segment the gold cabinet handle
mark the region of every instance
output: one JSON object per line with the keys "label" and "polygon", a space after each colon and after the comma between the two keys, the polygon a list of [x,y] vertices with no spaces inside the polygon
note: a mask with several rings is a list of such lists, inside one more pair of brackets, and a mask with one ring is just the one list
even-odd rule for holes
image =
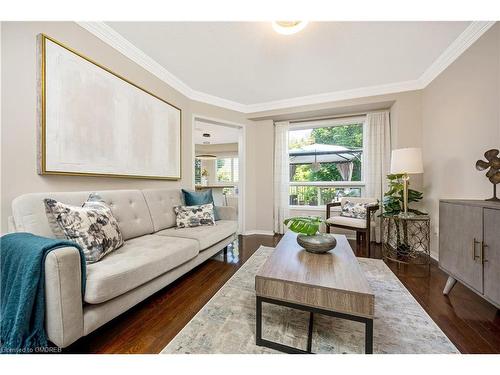
{"label": "gold cabinet handle", "polygon": [[472,243],[472,260],[474,261],[480,257],[476,255],[476,250],[475,252],[476,246],[476,244],[480,243],[479,240],[478,242],[474,236]]}
{"label": "gold cabinet handle", "polygon": [[487,261],[489,260],[485,259],[484,252],[485,248],[486,248],[489,246],[482,241],[481,242],[481,263],[484,263],[482,264],[489,262]]}

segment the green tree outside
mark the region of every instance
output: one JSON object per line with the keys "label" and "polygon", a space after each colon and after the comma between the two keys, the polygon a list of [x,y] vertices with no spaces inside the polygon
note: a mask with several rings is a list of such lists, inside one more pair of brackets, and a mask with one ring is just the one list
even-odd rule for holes
{"label": "green tree outside", "polygon": [[[290,144],[290,148],[297,148],[315,143],[319,144],[336,145],[351,148],[362,148],[363,144],[363,124],[352,124],[323,128],[317,128],[313,129],[309,138],[298,142],[294,142]],[[342,178],[336,167],[335,163],[321,163],[321,168],[317,171],[311,170],[311,165],[301,165],[291,166],[291,174],[290,172],[291,181],[342,181]],[[355,158],[352,177],[352,181],[361,181],[361,161]]]}
{"label": "green tree outside", "polygon": [[[337,126],[313,129],[308,138],[292,142],[289,145],[290,149],[295,148],[299,148],[306,145],[319,144],[337,145],[355,149],[363,147],[363,124],[349,124],[347,125]],[[296,182],[333,181],[342,181],[342,177],[338,171],[335,163],[321,163],[321,168],[317,171],[313,171],[310,165],[290,165],[290,180]],[[322,188],[310,186],[292,186],[290,192],[291,204],[296,204],[300,201],[312,206],[318,205],[318,189],[320,189],[321,202],[327,202],[332,201],[335,197],[339,189],[329,188]],[[361,161],[355,158],[353,168],[352,181],[361,181]],[[359,189],[352,189],[351,194],[360,195]]]}

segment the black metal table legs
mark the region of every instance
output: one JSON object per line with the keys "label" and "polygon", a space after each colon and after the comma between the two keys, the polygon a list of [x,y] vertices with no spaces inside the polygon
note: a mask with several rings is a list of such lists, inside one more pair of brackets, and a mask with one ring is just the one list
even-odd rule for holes
{"label": "black metal table legs", "polygon": [[[313,326],[315,313],[353,321],[361,322],[365,324],[365,354],[373,354],[373,319],[342,313],[286,302],[258,296],[256,298],[256,345],[266,347],[290,354],[311,354],[312,346]],[[303,350],[271,341],[262,338],[262,304],[263,302],[292,308],[308,312],[310,313],[309,320],[307,344],[307,349]]]}

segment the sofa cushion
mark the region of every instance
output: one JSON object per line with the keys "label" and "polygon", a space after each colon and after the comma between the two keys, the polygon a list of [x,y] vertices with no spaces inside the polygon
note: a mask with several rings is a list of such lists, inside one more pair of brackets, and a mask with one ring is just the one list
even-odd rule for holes
{"label": "sofa cushion", "polygon": [[20,196],[14,199],[12,203],[12,207],[14,219],[17,231],[24,231],[43,236],[54,238],[54,235],[49,225],[45,212],[44,199],[49,198],[71,205],[80,206],[86,201],[90,193],[94,192],[103,198],[104,202],[109,206],[118,223],[120,229],[125,240],[151,233],[154,231],[150,213],[143,194],[138,190],[111,190],[107,191],[54,192],[40,193],[31,193]]}
{"label": "sofa cushion", "polygon": [[96,193],[102,197],[104,201],[110,208],[117,222],[125,240],[153,233],[154,230],[149,209],[143,194],[140,190],[114,190],[112,191],[97,191]]}
{"label": "sofa cushion", "polygon": [[198,241],[199,243],[200,250],[204,250],[237,232],[237,222],[230,220],[218,220],[214,226],[201,226],[189,228],[171,228],[160,231],[154,234],[161,236],[180,237],[193,239]]}
{"label": "sofa cushion", "polygon": [[173,208],[183,204],[182,194],[179,189],[174,190],[168,189],[147,189],[142,191],[150,211],[155,233],[156,232],[176,225],[176,216]]}
{"label": "sofa cushion", "polygon": [[70,205],[81,206],[88,198],[90,192],[77,192],[59,193],[31,193],[22,195],[15,198],[12,202],[12,209],[16,230],[20,232],[28,232],[33,234],[51,238],[56,238],[51,228],[47,217],[44,203],[44,199],[51,198],[63,202]]}
{"label": "sofa cushion", "polygon": [[184,197],[184,202],[186,206],[194,206],[208,204],[213,204],[214,208],[214,216],[216,221],[220,220],[214,201],[213,196],[212,189],[206,189],[199,191],[191,191],[182,189],[183,199]]}
{"label": "sofa cushion", "polygon": [[58,239],[58,232],[62,231],[64,237],[77,243],[83,250],[85,257],[86,263],[93,263],[98,261],[106,255],[123,245],[124,240],[118,225],[109,207],[103,202],[101,197],[96,194],[90,194],[88,199],[82,207],[67,205],[52,199],[44,199],[49,223],[56,223],[53,229],[55,235]]}
{"label": "sofa cushion", "polygon": [[133,289],[173,269],[197,256],[199,249],[198,242],[188,238],[184,238],[152,235],[146,235],[126,241],[122,247],[105,257],[100,261],[87,266],[87,280],[84,300],[88,303],[95,304],[104,302]]}
{"label": "sofa cushion", "polygon": [[215,225],[214,211],[214,207],[212,203],[200,205],[192,206],[176,206],[174,209],[177,217],[176,220],[177,228],[182,228],[195,227],[204,225],[208,225],[212,226]]}

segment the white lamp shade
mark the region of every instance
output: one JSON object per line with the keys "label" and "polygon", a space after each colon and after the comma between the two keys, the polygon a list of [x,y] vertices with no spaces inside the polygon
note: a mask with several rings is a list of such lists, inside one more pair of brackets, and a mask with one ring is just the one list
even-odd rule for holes
{"label": "white lamp shade", "polygon": [[391,160],[391,174],[400,174],[404,173],[411,174],[416,174],[423,173],[422,153],[420,148],[405,148],[401,149],[397,149],[392,151]]}

